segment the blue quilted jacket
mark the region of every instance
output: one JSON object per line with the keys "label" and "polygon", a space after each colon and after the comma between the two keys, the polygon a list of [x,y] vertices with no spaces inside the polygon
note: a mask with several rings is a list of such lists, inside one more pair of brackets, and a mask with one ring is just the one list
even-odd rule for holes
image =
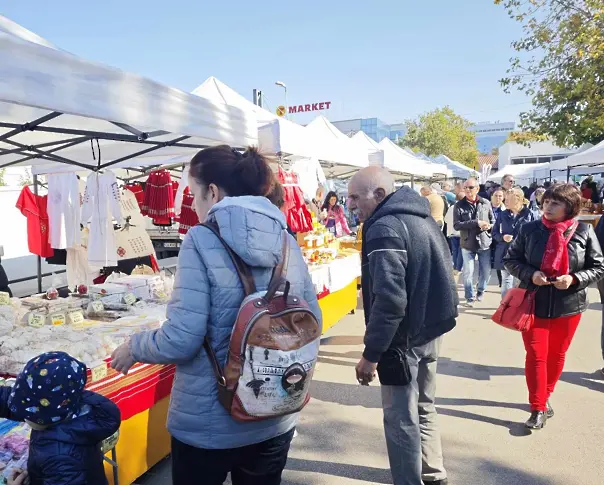
{"label": "blue quilted jacket", "polygon": [[[258,443],[286,433],[296,425],[298,414],[275,419],[250,423],[235,422],[218,401],[216,380],[202,343],[207,334],[223,367],[225,363],[232,328],[244,294],[238,276],[226,251],[213,233],[205,227],[197,226],[188,232],[181,247],[173,295],[168,307],[168,319],[160,329],[134,335],[129,342],[132,355],[138,362],[178,365],[172,391],[167,430],[178,440],[195,447],[209,449],[228,449]],[[259,291],[266,290],[273,270],[282,257],[282,239],[285,234],[286,224],[283,214],[264,197],[245,196],[226,198],[212,208],[207,218],[218,223],[221,235],[231,248],[251,267]],[[300,250],[293,239],[287,277],[291,284],[291,292],[304,298],[321,322],[321,314],[314,288]]]}

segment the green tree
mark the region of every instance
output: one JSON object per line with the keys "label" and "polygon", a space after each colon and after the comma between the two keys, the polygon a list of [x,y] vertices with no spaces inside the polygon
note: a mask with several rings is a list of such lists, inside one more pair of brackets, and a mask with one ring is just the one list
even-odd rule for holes
{"label": "green tree", "polygon": [[470,129],[472,123],[455,113],[453,109],[447,106],[420,115],[418,119],[405,121],[407,133],[398,144],[409,147],[415,151],[420,151],[431,157],[443,154],[472,168],[476,168],[479,153],[474,133]]}
{"label": "green tree", "polygon": [[25,174],[20,175],[19,178],[19,185],[23,187],[27,185],[31,185],[33,183],[32,180],[31,173],[29,169],[26,169],[24,173]]}
{"label": "green tree", "polygon": [[511,18],[521,23],[523,28],[523,36],[511,44],[516,53],[510,60],[508,76],[500,81],[505,91],[519,90],[532,98],[532,108],[520,116],[522,130],[549,137],[559,146],[579,146],[585,143],[598,143],[604,139],[604,82],[601,77],[604,70],[604,0],[494,0],[495,4],[502,4]]}
{"label": "green tree", "polygon": [[529,146],[534,142],[540,142],[547,141],[548,137],[547,136],[538,134],[531,131],[513,131],[507,136],[506,142],[515,142],[522,145]]}

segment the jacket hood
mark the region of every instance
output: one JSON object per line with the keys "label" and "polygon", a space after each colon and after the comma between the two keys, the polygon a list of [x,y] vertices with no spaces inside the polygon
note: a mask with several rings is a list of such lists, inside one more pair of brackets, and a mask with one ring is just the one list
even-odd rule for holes
{"label": "jacket hood", "polygon": [[232,250],[242,258],[244,262],[253,267],[275,267],[281,259],[283,239],[287,225],[283,213],[266,198],[258,196],[241,196],[239,197],[227,197],[212,207],[208,215],[208,220],[213,220],[218,224],[221,236]]}
{"label": "jacket hood", "polygon": [[120,411],[114,404],[107,399],[90,391],[85,391],[80,402],[80,408],[76,417],[68,419],[43,431],[31,431],[43,439],[79,445],[97,445],[117,431],[120,424]]}
{"label": "jacket hood", "polygon": [[430,207],[428,200],[409,187],[403,186],[386,198],[377,208],[371,218],[376,219],[389,215],[403,213],[426,218],[431,216]]}

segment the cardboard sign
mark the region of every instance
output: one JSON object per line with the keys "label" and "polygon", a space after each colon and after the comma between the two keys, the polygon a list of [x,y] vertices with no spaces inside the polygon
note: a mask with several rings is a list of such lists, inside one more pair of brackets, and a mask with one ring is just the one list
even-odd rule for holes
{"label": "cardboard sign", "polygon": [[91,303],[91,307],[94,312],[100,312],[104,311],[104,306],[102,302],[100,301],[94,301],[92,302]]}
{"label": "cardboard sign", "polygon": [[76,325],[79,324],[84,321],[84,316],[82,311],[80,310],[77,310],[69,312],[68,316],[69,320],[72,325]]}
{"label": "cardboard sign", "polygon": [[54,326],[60,326],[65,324],[66,322],[66,315],[63,313],[59,313],[51,315],[51,324]]}
{"label": "cardboard sign", "polygon": [[46,316],[45,314],[35,313],[30,313],[28,317],[28,325],[29,325],[33,327],[39,328],[45,325],[46,321]]}
{"label": "cardboard sign", "polygon": [[105,363],[93,368],[91,371],[91,378],[93,383],[103,379],[104,378],[108,375],[108,367],[106,363]]}
{"label": "cardboard sign", "polygon": [[10,295],[6,292],[0,292],[0,306],[5,306],[10,304]]}

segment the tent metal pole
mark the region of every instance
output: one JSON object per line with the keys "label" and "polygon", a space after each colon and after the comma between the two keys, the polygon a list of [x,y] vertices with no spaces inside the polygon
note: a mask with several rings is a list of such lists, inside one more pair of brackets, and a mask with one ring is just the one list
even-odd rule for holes
{"label": "tent metal pole", "polygon": [[[42,293],[42,270],[41,257],[39,254],[37,257],[37,277],[38,289],[38,293]],[[34,194],[38,196],[38,186],[39,188],[38,180],[38,176],[34,174],[33,178]]]}
{"label": "tent metal pole", "polygon": [[110,162],[101,165],[99,168],[103,169],[133,158],[149,153],[168,146],[173,146],[179,142],[191,138],[188,136],[182,136],[171,141],[163,142],[161,145],[153,146],[135,153],[113,160]]}
{"label": "tent metal pole", "polygon": [[13,136],[21,133],[25,131],[31,131],[39,125],[46,122],[58,117],[63,113],[57,112],[52,112],[35,120],[21,125],[14,126],[12,130],[0,136],[0,140],[5,140]]}
{"label": "tent metal pole", "polygon": [[[43,152],[45,155],[50,154],[63,149],[71,147],[84,142],[90,139],[89,137],[80,137],[72,139],[72,141],[61,146]],[[38,158],[45,158],[41,155],[35,154],[33,155],[29,155],[23,158],[4,164],[0,164],[0,168],[4,168],[9,166],[16,165],[23,162]],[[61,140],[65,142],[70,140]],[[2,155],[0,152],[0,159]],[[36,147],[40,147],[37,144]]]}
{"label": "tent metal pole", "polygon": [[411,184],[411,188],[414,189],[415,176],[412,174],[411,173],[411,178],[410,180]]}
{"label": "tent metal pole", "polygon": [[570,171],[571,171],[570,167],[567,167],[567,171],[566,169],[567,175],[567,184],[570,180]]}

